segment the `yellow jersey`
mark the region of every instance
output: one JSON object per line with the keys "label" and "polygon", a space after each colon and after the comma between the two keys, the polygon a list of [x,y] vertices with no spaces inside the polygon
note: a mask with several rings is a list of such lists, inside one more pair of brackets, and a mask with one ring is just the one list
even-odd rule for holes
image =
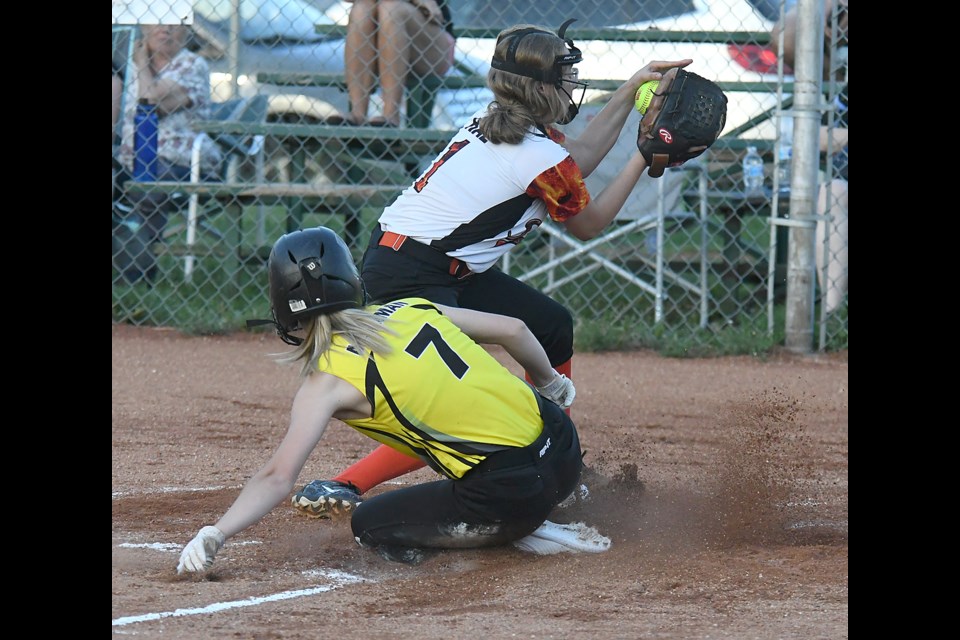
{"label": "yellow jersey", "polygon": [[345,421],[350,426],[378,441],[402,452],[419,457],[436,471],[450,478],[460,478],[492,453],[511,447],[523,447],[533,442],[544,429],[536,391],[506,368],[442,314],[433,303],[421,298],[406,298],[384,304],[367,306],[368,310],[384,319],[384,325],[396,334],[384,334],[393,351],[388,355],[376,355],[350,345],[342,334],[335,334],[330,351],[319,358],[318,369],[347,381],[369,400],[373,409],[372,418]]}

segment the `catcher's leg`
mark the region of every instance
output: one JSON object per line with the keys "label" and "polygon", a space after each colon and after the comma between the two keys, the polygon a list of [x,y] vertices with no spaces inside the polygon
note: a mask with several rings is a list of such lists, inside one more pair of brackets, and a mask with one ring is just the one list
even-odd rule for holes
{"label": "catcher's leg", "polygon": [[569,360],[573,354],[573,317],[565,307],[541,292],[495,268],[473,275],[466,279],[467,283],[459,297],[458,306],[520,319],[524,322],[544,348],[552,367],[556,368]]}
{"label": "catcher's leg", "polygon": [[366,493],[369,489],[382,483],[423,467],[425,463],[418,458],[408,456],[386,445],[381,445],[359,461],[345,470],[333,479],[338,482],[351,483],[357,487],[361,494]]}
{"label": "catcher's leg", "polygon": [[573,351],[573,317],[565,307],[548,296],[497,269],[493,269],[469,277],[458,301],[461,307],[518,318],[524,322],[544,348],[552,367],[570,378],[571,362]]}
{"label": "catcher's leg", "polygon": [[[847,292],[848,246],[848,184],[846,180],[834,179],[830,184],[821,186],[818,201],[819,215],[829,214],[833,220],[829,223],[829,233],[828,246],[825,252],[824,241],[827,231],[827,222],[818,221],[816,232],[816,247],[817,276],[820,286],[822,299],[828,314],[836,310],[841,304]],[[826,269],[826,277],[824,281],[824,269]]]}
{"label": "catcher's leg", "polygon": [[315,480],[307,484],[292,497],[292,504],[297,510],[308,516],[318,518],[326,518],[332,515],[349,512],[363,502],[361,496],[371,488],[381,483],[423,467],[425,463],[416,458],[405,455],[385,445],[381,446],[331,480]]}

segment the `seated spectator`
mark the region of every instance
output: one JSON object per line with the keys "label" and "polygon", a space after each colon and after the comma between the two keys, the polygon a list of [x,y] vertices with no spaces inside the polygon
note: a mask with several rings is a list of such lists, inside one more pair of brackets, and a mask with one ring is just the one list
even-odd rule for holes
{"label": "seated spectator", "polygon": [[[829,120],[825,113],[820,129],[819,147],[832,167],[832,178],[829,183],[820,185],[818,200],[818,221],[816,231],[816,252],[817,274],[822,303],[828,314],[838,310],[847,295],[848,269],[848,176],[847,86],[844,85],[834,102],[833,129],[828,128]],[[845,81],[847,76],[848,0],[824,0],[824,34],[823,77],[825,81]],[[771,50],[778,51],[782,37],[784,63],[793,67],[795,59],[797,10],[795,1],[788,0],[783,22],[777,21],[771,32]],[[823,217],[830,216],[829,226]],[[834,17],[834,5],[838,4]]]}
{"label": "seated spectator", "polygon": [[[138,103],[142,98],[155,105],[159,114],[157,180],[189,180],[192,148],[196,137],[201,136],[201,174],[204,179],[216,179],[222,159],[222,153],[214,141],[205,134],[193,131],[192,123],[210,117],[210,90],[209,67],[205,59],[185,48],[189,35],[189,27],[177,25],[145,25],[141,27],[142,37],[134,47],[132,72],[124,91],[124,105],[122,135],[118,159],[126,171],[132,175],[134,155],[134,117]],[[130,257],[135,264],[118,264],[126,280],[135,281],[145,276],[151,281],[155,270],[155,264],[149,247],[159,239],[170,212],[175,206],[168,195],[145,194],[132,199],[134,224],[143,230],[140,239],[148,248],[144,255]]]}
{"label": "seated spectator", "polygon": [[[116,148],[119,142],[118,126],[121,114],[123,90],[123,70],[113,59],[112,66],[113,116],[112,145],[114,151],[112,159],[112,174],[113,202],[115,203],[122,197],[122,185],[130,176],[123,169],[116,157]],[[115,216],[114,223],[118,222]]]}
{"label": "seated spectator", "polygon": [[829,230],[826,222],[822,219],[817,223],[816,248],[817,275],[821,290],[821,297],[828,315],[840,307],[847,293],[848,241],[848,183],[847,86],[843,87],[835,102],[836,112],[832,129],[828,129],[826,124],[820,126],[820,151],[829,153],[829,161],[832,165],[832,178],[829,183],[820,186],[818,202],[818,216],[830,216]]}
{"label": "seated spectator", "polygon": [[[839,0],[837,15],[836,42],[834,44],[833,13],[836,0],[824,0],[824,22],[823,80],[841,80],[845,72],[845,55],[847,44],[848,0]],[[769,49],[778,54],[781,38],[783,41],[783,53],[784,63],[791,68],[795,68],[797,0],[786,0],[786,9],[783,21],[778,20],[771,29],[771,38]],[[835,52],[838,59],[833,61]]]}
{"label": "seated spectator", "polygon": [[[350,103],[349,123],[396,127],[400,125],[403,94],[408,75],[412,73],[419,77],[444,74],[452,67],[455,43],[450,13],[445,0],[348,0],[352,2],[345,45],[345,75]],[[367,120],[370,98],[379,80],[383,102],[383,117]]]}
{"label": "seated spectator", "polygon": [[122,70],[114,62],[112,66],[112,95],[113,99],[112,114],[112,122],[113,126],[112,133],[112,144],[115,140],[117,133],[117,125],[119,121],[122,100],[123,82]]}

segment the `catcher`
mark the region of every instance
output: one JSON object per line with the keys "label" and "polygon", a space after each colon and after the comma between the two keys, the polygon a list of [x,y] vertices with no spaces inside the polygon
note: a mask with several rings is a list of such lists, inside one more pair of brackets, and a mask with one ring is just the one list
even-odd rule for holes
{"label": "catcher", "polygon": [[[617,89],[579,138],[567,137],[555,125],[570,122],[578,114],[588,83],[580,79],[576,65],[584,59],[582,53],[565,34],[570,19],[555,32],[544,27],[520,23],[499,33],[487,81],[496,99],[472,116],[454,136],[429,169],[382,212],[364,256],[362,276],[372,300],[387,300],[415,295],[438,303],[505,315],[522,320],[544,348],[554,370],[572,378],[573,319],[568,310],[545,294],[495,267],[498,260],[549,219],[582,241],[597,237],[614,219],[651,161],[638,151],[600,193],[592,197],[584,182],[614,146],[634,106],[634,95],[641,83],[661,79],[668,70],[689,65],[692,59],[650,62]],[[321,517],[359,505],[363,493],[381,483],[423,466],[423,462],[382,446],[332,479],[313,480],[294,496],[293,505],[308,516]],[[692,141],[694,149],[674,151],[673,164],[701,152],[705,142]]]}

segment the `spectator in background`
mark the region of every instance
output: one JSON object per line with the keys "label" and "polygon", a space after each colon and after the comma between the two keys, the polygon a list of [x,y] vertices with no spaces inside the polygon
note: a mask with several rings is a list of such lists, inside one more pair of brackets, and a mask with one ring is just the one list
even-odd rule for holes
{"label": "spectator in background", "polygon": [[[847,20],[848,0],[840,0],[837,14],[836,37],[833,30],[833,13],[836,0],[824,0],[824,22],[823,80],[841,80],[845,73],[845,55],[847,44]],[[796,0],[787,0],[783,21],[778,20],[772,27],[770,49],[776,54],[779,50],[779,42],[783,39],[783,49],[784,63],[792,68],[795,68],[796,36]],[[831,60],[835,52],[840,55],[841,60]]]}
{"label": "spectator in background", "polygon": [[[412,73],[420,77],[431,75],[443,75],[452,67],[454,56],[454,37],[450,13],[445,0],[347,0],[352,2],[345,45],[345,76],[350,104],[349,124],[398,127],[400,123],[401,104],[408,75]],[[367,119],[370,98],[379,80],[383,102],[383,118]]]}
{"label": "spectator in background", "polygon": [[113,103],[112,122],[113,126],[112,135],[112,146],[113,150],[112,163],[112,177],[113,199],[115,204],[122,195],[121,184],[130,177],[123,169],[116,157],[116,149],[119,142],[118,128],[121,112],[123,92],[123,71],[116,60],[112,60],[112,93]]}
{"label": "spectator in background", "polygon": [[123,78],[122,71],[117,65],[115,61],[112,62],[112,96],[113,100],[112,111],[112,122],[113,126],[112,133],[112,143],[115,142],[117,135],[117,126],[119,121],[122,101],[123,85]]}
{"label": "spectator in background", "polygon": [[[825,114],[820,128],[819,147],[832,167],[832,180],[820,186],[818,198],[818,221],[816,231],[816,250],[817,276],[821,292],[821,300],[828,315],[839,308],[847,295],[848,268],[848,176],[847,85],[845,84],[834,101],[833,127],[829,129],[829,114]],[[823,81],[846,81],[848,74],[847,54],[848,38],[848,0],[824,0],[824,34]],[[784,64],[794,67],[796,47],[796,1],[789,1],[783,21],[777,21],[771,32],[771,50],[778,52],[782,37]],[[829,224],[823,219],[827,215],[830,219]]]}
{"label": "spectator in background", "polygon": [[[159,116],[157,180],[189,180],[192,148],[196,137],[201,136],[201,173],[204,179],[214,179],[219,169],[223,153],[206,134],[193,131],[192,124],[196,121],[208,118],[210,114],[210,91],[209,68],[206,60],[185,48],[189,35],[189,27],[178,25],[142,25],[142,36],[134,47],[132,72],[125,88],[123,123],[119,160],[128,173],[133,173],[134,116],[138,102],[142,99],[156,105]],[[147,247],[159,239],[169,213],[174,206],[169,196],[158,194],[146,194],[133,199],[133,214],[144,230],[143,240]],[[149,249],[150,256],[136,256],[139,267],[124,270],[124,276],[132,282],[146,275],[149,281],[156,267]]]}
{"label": "spectator in background", "polygon": [[847,86],[845,85],[834,102],[836,111],[832,130],[825,123],[820,130],[820,151],[825,152],[836,150],[829,157],[833,172],[831,182],[820,186],[818,201],[818,216],[830,216],[829,229],[826,221],[818,220],[816,232],[816,250],[817,274],[821,290],[821,297],[827,313],[832,313],[842,304],[847,293],[848,241],[848,205]]}

